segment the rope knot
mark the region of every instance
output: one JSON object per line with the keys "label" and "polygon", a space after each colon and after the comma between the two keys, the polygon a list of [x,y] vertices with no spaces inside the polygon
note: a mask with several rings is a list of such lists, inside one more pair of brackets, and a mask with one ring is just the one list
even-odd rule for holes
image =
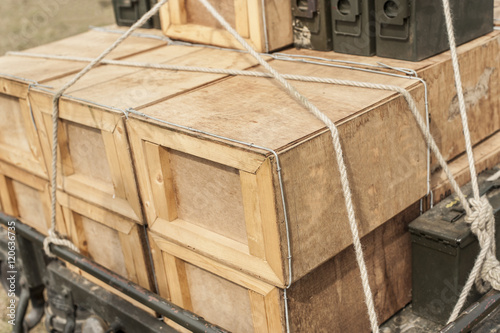
{"label": "rope knot", "polygon": [[471,209],[471,213],[466,216],[465,221],[470,224],[472,232],[477,236],[481,250],[473,270],[477,289],[482,293],[486,292],[491,287],[500,291],[500,263],[496,257],[495,220],[492,206],[485,195],[479,199],[470,199]]}
{"label": "rope knot", "polygon": [[56,255],[52,253],[50,246],[52,244],[68,247],[69,248],[75,252],[78,253],[80,252],[78,248],[70,241],[66,239],[59,237],[53,229],[49,229],[48,234],[48,236],[44,239],[43,244],[43,248],[46,255],[50,258],[54,258],[57,256]]}
{"label": "rope knot", "polygon": [[465,217],[466,222],[471,225],[471,231],[479,237],[478,233],[484,232],[487,228],[488,221],[491,219],[494,219],[493,210],[491,205],[485,195],[478,200],[474,199],[470,199],[471,208],[472,212]]}

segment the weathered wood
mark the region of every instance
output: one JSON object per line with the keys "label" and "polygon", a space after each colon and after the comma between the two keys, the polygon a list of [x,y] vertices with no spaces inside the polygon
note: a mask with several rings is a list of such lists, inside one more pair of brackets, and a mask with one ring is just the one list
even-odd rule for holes
{"label": "weathered wood", "polygon": [[[148,223],[151,229],[210,258],[216,258],[225,264],[242,270],[277,286],[283,286],[287,277],[287,247],[275,158],[267,151],[207,135],[199,131],[189,134],[191,128],[277,150],[280,157],[290,229],[294,281],[298,279],[351,244],[351,237],[347,224],[341,189],[330,134],[321,123],[299,106],[269,79],[244,77],[236,77],[175,97],[142,109],[144,114],[189,128],[183,129],[132,115],[126,120]],[[426,188],[425,147],[420,134],[404,100],[392,92],[300,82],[294,82],[295,86],[338,124],[347,161],[362,235],[368,233],[423,196]],[[333,77],[399,85],[410,90],[423,112],[423,90],[417,81],[313,65],[297,67],[295,63],[272,61],[280,72]],[[146,147],[152,143],[160,146],[169,153],[169,163],[158,167],[159,158],[146,157]],[[191,211],[201,210],[206,220],[201,224],[195,216],[181,215],[181,208],[191,204]],[[158,181],[171,178],[175,194],[168,192]],[[177,208],[176,220],[161,211],[173,205]],[[211,213],[219,208],[217,224],[209,224]],[[174,170],[180,155],[187,164],[178,167],[186,176]],[[240,183],[226,181],[235,174],[235,168],[240,175]],[[203,204],[185,198],[196,198],[197,193],[203,197]],[[225,193],[231,193],[231,201],[225,200]],[[170,203],[160,205],[158,199]],[[352,100],[344,96],[358,96]],[[390,186],[383,180],[390,179]],[[224,212],[232,212],[228,218]]]}
{"label": "weathered wood", "polygon": [[[320,53],[308,50],[291,50],[284,52],[299,55],[309,55],[319,56],[336,60],[360,62],[374,65],[381,63],[400,68],[406,68],[415,70],[421,78],[425,80],[428,87],[429,110],[431,118],[431,132],[446,161],[451,160],[465,151],[465,146],[457,99],[450,53],[446,52],[419,62],[411,62],[375,57],[365,57],[339,54],[335,53]],[[458,47],[459,59],[462,79],[468,113],[468,118],[472,141],[475,145],[500,129],[500,56],[500,31],[495,31]],[[434,171],[439,165],[433,155],[432,167]],[[352,80],[358,80],[353,73]]]}
{"label": "weathered wood", "polygon": [[[132,107],[137,109],[204,84],[221,79],[225,75],[220,75],[146,70],[116,66],[101,66],[90,73],[67,92],[73,97],[63,97],[60,102],[60,164],[59,185],[65,191],[93,203],[102,205],[141,223],[142,216],[128,144],[127,136],[121,113],[93,103],[100,103],[124,109]],[[169,46],[156,49],[150,52],[127,58],[127,60],[141,62],[172,62],[184,65],[189,65],[213,59],[212,64],[218,67],[248,68],[256,63],[246,55],[242,57],[236,53],[232,53],[227,56],[223,51],[181,46]],[[43,121],[39,128],[45,159],[51,162],[52,104],[53,92],[69,80],[70,76],[59,78],[45,83],[55,88],[51,90],[35,88],[29,93],[34,111],[42,114]],[[170,84],[174,79],[177,84]]]}
{"label": "weathered wood", "polygon": [[[150,235],[151,243],[163,253],[163,266],[164,272],[172,281],[168,286],[174,303],[181,305],[201,315],[206,319],[232,331],[241,332],[285,332],[284,302],[282,291],[278,288],[266,285],[261,282],[234,270],[168,241],[153,231]],[[358,269],[352,247],[342,251],[335,257],[292,284],[288,291],[290,323],[292,332],[369,332],[370,328],[365,307]],[[362,239],[372,289],[375,296],[375,304],[381,322],[387,319],[411,300],[411,254],[410,239],[407,229],[408,223],[418,216],[419,206],[417,202],[399,215],[373,231]],[[159,262],[162,258],[156,251],[155,262]]]}
{"label": "weathered wood", "polygon": [[[473,148],[473,152],[475,160],[476,171],[479,173],[492,167],[500,163],[500,133],[499,131],[482,142],[478,144]],[[452,193],[452,189],[446,176],[440,168],[432,175],[431,184],[434,197],[434,204],[439,202]],[[468,159],[465,153],[449,163],[449,168],[459,185],[462,186],[469,182],[471,178],[469,168]]]}
{"label": "weathered wood", "polygon": [[[43,178],[48,179],[48,174],[37,131],[35,124],[41,124],[40,115],[36,112],[31,112],[29,105],[30,101],[27,96],[30,84],[40,83],[76,72],[84,68],[85,63],[72,61],[37,59],[18,56],[5,56],[0,58],[0,133],[0,159],[12,164]],[[118,37],[113,34],[94,31],[90,31],[79,35],[27,50],[25,52],[42,54],[87,57],[95,57]],[[157,40],[131,37],[116,50],[111,53],[109,57],[113,59],[118,59],[163,45],[165,43]]]}
{"label": "weathered wood", "polygon": [[97,206],[89,203],[58,190],[58,202],[62,207],[69,236],[73,243],[88,257],[116,273],[150,290],[154,290],[154,285],[148,258],[148,252],[145,245],[145,236],[139,225],[133,221]]}
{"label": "weathered wood", "polygon": [[[289,45],[293,43],[291,10],[290,2],[285,0],[265,0],[263,10],[261,0],[222,0],[224,1],[210,1],[216,9],[241,36],[259,52],[266,52],[265,38],[267,34],[269,52]],[[160,16],[163,32],[171,38],[224,47],[242,49],[241,45],[212,16],[208,11],[195,0],[173,0],[160,11]],[[264,24],[263,20],[264,12],[266,17],[266,25],[267,31],[264,30]]]}
{"label": "weathered wood", "polygon": [[[82,62],[29,58],[17,56],[4,56],[0,58],[0,93],[2,93],[21,98],[26,98],[28,85],[35,82],[41,83],[50,80],[76,72],[84,68],[86,64]],[[23,52],[31,53],[66,56],[86,57],[95,58],[118,38],[116,34],[94,31],[89,31],[84,33],[54,42],[26,50]],[[134,37],[130,37],[125,41],[107,57],[111,59],[119,59],[155,48],[166,44],[161,40]],[[125,28],[113,27],[125,31]],[[22,80],[27,79],[32,81]]]}
{"label": "weathered wood", "polygon": [[44,158],[35,125],[35,117],[39,116],[32,113],[26,99],[11,96],[0,93],[0,159],[16,166],[45,179],[48,177]]}
{"label": "weathered wood", "polygon": [[[81,198],[91,203],[106,207],[139,223],[143,221],[135,178],[123,121],[120,114],[90,107],[67,107],[61,102],[59,126],[59,154],[58,183],[60,188],[70,194]],[[34,92],[31,96],[33,110],[40,113],[43,121],[39,125],[39,130],[46,161],[52,161],[52,136],[47,134],[52,132],[52,112],[49,106],[52,96],[44,92]]]}
{"label": "weathered wood", "polygon": [[[0,201],[3,212],[16,218],[46,235],[50,226],[50,194],[48,181],[24,170],[0,161]],[[67,234],[60,207],[57,205],[57,228],[61,235]]]}

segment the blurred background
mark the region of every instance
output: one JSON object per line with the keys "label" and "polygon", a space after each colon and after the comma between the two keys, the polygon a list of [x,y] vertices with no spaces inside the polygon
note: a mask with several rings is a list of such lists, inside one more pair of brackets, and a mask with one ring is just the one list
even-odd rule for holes
{"label": "blurred background", "polygon": [[113,8],[110,0],[0,0],[0,12],[3,16],[0,20],[0,56],[11,50],[22,50],[74,35],[87,30],[90,25],[100,26],[114,23]]}
{"label": "blurred background", "polygon": [[[113,24],[114,18],[111,0],[0,0],[0,11],[1,15],[0,24],[0,57],[8,51],[22,50],[36,46],[41,45],[86,31],[91,25],[98,26]],[[7,323],[6,309],[9,300],[3,288],[0,287],[0,333],[8,333],[12,331],[12,326]],[[37,333],[46,332],[43,325],[39,325],[33,332]]]}

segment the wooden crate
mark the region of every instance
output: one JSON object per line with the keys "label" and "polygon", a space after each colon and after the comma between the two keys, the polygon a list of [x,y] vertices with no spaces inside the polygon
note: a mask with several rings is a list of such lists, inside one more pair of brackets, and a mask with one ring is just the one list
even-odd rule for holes
{"label": "wooden crate", "polygon": [[[66,192],[92,203],[105,207],[140,223],[143,221],[124,123],[124,114],[111,108],[115,106],[124,110],[130,107],[137,109],[202,85],[221,79],[224,75],[146,70],[140,70],[136,68],[105,65],[92,71],[67,92],[71,97],[63,97],[60,102],[59,171],[59,186]],[[227,55],[223,51],[181,46],[167,46],[126,59],[130,61],[172,63],[183,65],[193,65],[213,58],[211,64],[222,67],[247,68],[256,64],[248,55],[242,57],[237,52]],[[41,113],[43,121],[38,128],[46,161],[52,161],[52,100],[54,91],[34,88],[30,94],[34,111]],[[66,83],[71,77],[64,77],[46,82],[56,88]]]}
{"label": "wooden crate", "polygon": [[[150,229],[183,246],[277,286],[283,286],[288,275],[285,227],[275,159],[272,154],[254,146],[273,148],[280,157],[290,229],[294,282],[350,245],[351,240],[330,132],[317,120],[293,101],[270,80],[237,76],[142,109],[143,113],[186,127],[182,128],[130,115],[127,125],[147,220]],[[426,194],[426,149],[419,132],[402,98],[392,92],[294,82],[296,86],[333,120],[338,124],[347,163],[362,235],[367,234]],[[273,65],[281,72],[323,76],[395,84],[408,88],[423,111],[423,89],[414,81],[384,76],[378,77],[362,72],[354,73],[344,69],[297,65],[289,62],[273,61]],[[251,147],[195,131],[188,127],[255,144]],[[386,177],[390,177],[390,186],[385,181]],[[356,95],[356,99],[344,99]]]}
{"label": "wooden crate", "polygon": [[[240,272],[222,265],[215,261],[183,248],[152,231],[150,239],[160,295],[171,298],[172,302],[202,316],[207,320],[235,332],[286,332],[285,325],[283,291]],[[358,269],[352,248],[348,248],[292,285],[288,291],[291,332],[369,332],[370,328]],[[362,239],[371,285],[380,322],[384,321],[408,303],[411,299],[411,245],[407,226],[410,221],[418,216],[418,204],[412,206],[402,214],[373,231]]]}
{"label": "wooden crate", "polygon": [[[500,164],[500,132],[496,132],[496,133],[475,146],[474,145],[473,151],[475,160],[476,172],[480,173],[485,170],[490,169],[494,166]],[[432,175],[431,182],[434,198],[434,203],[437,203],[452,194],[451,186],[445,174],[441,169]],[[458,183],[461,187],[470,181],[470,175],[468,159],[465,153],[458,157],[449,164],[449,168]]]}
{"label": "wooden crate", "polygon": [[[431,132],[445,159],[449,161],[465,152],[465,146],[458,106],[453,72],[450,53],[446,52],[419,62],[412,62],[376,57],[365,57],[339,54],[332,52],[324,53],[308,50],[293,50],[284,52],[292,54],[310,56],[318,56],[336,60],[350,61],[373,64],[381,63],[396,67],[415,70],[419,76],[425,80],[428,87],[429,110],[431,118]],[[477,144],[500,129],[500,59],[498,55],[500,51],[500,31],[495,31],[458,47],[460,67],[468,113],[469,125],[473,144]],[[432,169],[436,170],[439,165],[432,155]]]}
{"label": "wooden crate", "polygon": [[154,290],[153,277],[149,263],[144,229],[134,221],[89,203],[58,190],[58,202],[61,206],[69,237],[80,250],[83,255],[104,266],[117,274],[134,282],[147,289]]}
{"label": "wooden crate", "polygon": [[[37,59],[17,56],[5,56],[0,58],[0,159],[12,164],[43,178],[48,179],[48,175],[35,124],[40,119],[34,119],[39,115],[30,112],[27,94],[29,85],[36,82],[40,83],[81,70],[85,65],[85,63],[70,61]],[[92,31],[59,41],[27,50],[24,52],[43,54],[88,57],[95,57],[118,37],[114,34]],[[117,59],[162,45],[164,42],[148,39],[132,38],[110,54],[111,58]]]}
{"label": "wooden crate", "polygon": [[[224,0],[222,1],[210,1],[221,14],[236,31],[259,52],[272,51],[293,44],[291,9],[290,1],[284,0]],[[170,38],[224,47],[241,49],[242,47],[229,32],[225,30],[197,0],[171,0],[160,9],[160,18],[163,32]],[[263,21],[263,11],[265,11],[266,22]],[[266,50],[266,33],[268,41],[268,50]]]}
{"label": "wooden crate", "polygon": [[36,131],[35,116],[30,110],[27,100],[17,95],[12,96],[0,93],[0,160],[8,162],[41,178],[48,179],[46,167],[38,135]]}
{"label": "wooden crate", "polygon": [[[59,126],[59,181],[58,186],[68,193],[79,197],[93,204],[102,206],[142,224],[142,214],[123,120],[121,114],[92,107],[65,107],[61,102]],[[46,134],[52,132],[52,110],[43,106],[34,93],[33,98],[33,109],[41,114],[43,121],[39,126],[44,132],[41,136],[46,160],[51,162],[51,151],[52,137]],[[50,105],[51,96],[47,94],[45,100]]]}
{"label": "wooden crate", "polygon": [[495,0],[494,3],[494,22],[495,26],[500,26],[500,0]]}
{"label": "wooden crate", "polygon": [[[17,218],[24,223],[32,227],[47,236],[51,223],[50,196],[49,185],[48,181],[9,164],[0,161],[0,196],[1,210],[6,214]],[[61,208],[57,205],[57,231],[62,235],[66,235],[66,228],[62,220]]]}

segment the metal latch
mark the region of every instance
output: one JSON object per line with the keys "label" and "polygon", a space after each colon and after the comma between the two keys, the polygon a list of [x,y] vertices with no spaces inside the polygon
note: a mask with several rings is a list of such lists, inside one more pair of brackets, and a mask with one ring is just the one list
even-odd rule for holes
{"label": "metal latch", "polygon": [[333,29],[336,34],[346,35],[351,36],[356,36],[356,37],[361,35],[361,27],[362,23],[361,18],[361,0],[338,0],[336,5],[332,9],[333,25]]}
{"label": "metal latch", "polygon": [[319,0],[293,0],[292,3],[292,7],[293,15],[296,17],[303,17],[307,18],[312,19],[317,11],[317,1]]}
{"label": "metal latch", "polygon": [[410,7],[408,0],[376,0],[375,4],[377,25],[377,30],[380,37],[383,38],[406,40],[409,36],[409,27]]}

